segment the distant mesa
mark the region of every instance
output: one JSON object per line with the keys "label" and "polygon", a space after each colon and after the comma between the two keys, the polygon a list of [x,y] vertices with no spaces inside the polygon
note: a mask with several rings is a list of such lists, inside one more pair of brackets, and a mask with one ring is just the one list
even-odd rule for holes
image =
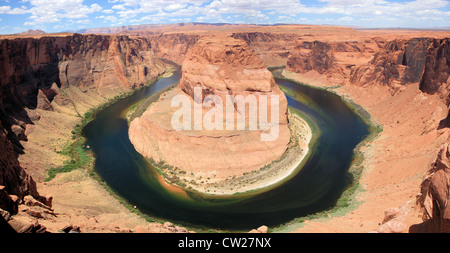
{"label": "distant mesa", "polygon": [[30,30],[32,29],[29,30],[21,33],[16,34],[19,35],[44,35],[47,33],[43,31],[38,29],[34,30]]}

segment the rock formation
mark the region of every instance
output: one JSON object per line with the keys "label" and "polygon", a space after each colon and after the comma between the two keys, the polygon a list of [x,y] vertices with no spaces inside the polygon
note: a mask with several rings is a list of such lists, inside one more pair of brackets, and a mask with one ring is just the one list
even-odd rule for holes
{"label": "rock formation", "polygon": [[[206,182],[222,179],[256,170],[281,157],[285,151],[289,142],[290,135],[287,123],[287,101],[284,95],[275,83],[271,73],[244,41],[234,39],[230,37],[201,38],[191,49],[185,59],[182,66],[182,75],[179,87],[164,94],[157,103],[152,104],[141,117],[137,118],[131,122],[129,132],[131,140],[137,151],[159,163],[163,163],[188,172],[187,177],[192,173],[192,179],[204,178]],[[245,130],[237,130],[235,124],[231,130],[226,129],[225,124],[230,118],[221,118],[219,124],[223,126],[223,130],[194,129],[188,130],[174,131],[171,121],[171,117],[178,108],[171,107],[170,103],[175,96],[185,94],[193,104],[200,102],[208,95],[215,95],[221,98],[224,105],[221,109],[226,117],[227,106],[231,108],[234,116],[245,119],[246,125]],[[266,108],[270,122],[271,108],[278,108],[279,118],[279,137],[272,141],[261,141],[261,136],[264,131],[259,128],[255,130],[249,128],[249,119],[248,106],[244,110],[237,108],[234,99],[231,104],[226,104],[226,95],[234,97],[241,95],[245,98],[249,95],[266,95],[269,99]],[[194,92],[195,88],[201,89],[202,97],[195,97]],[[271,100],[271,95],[277,96],[279,101]],[[202,113],[204,117],[209,109],[205,108]]]}
{"label": "rock formation", "polygon": [[287,58],[288,56],[295,46],[296,42],[299,38],[299,36],[295,34],[291,33],[282,33],[260,32],[235,32],[232,36],[237,39],[245,40],[267,67],[280,66],[286,66]]}
{"label": "rock formation", "polygon": [[36,184],[33,178],[29,175],[26,172],[20,165],[17,159],[11,141],[7,138],[6,129],[2,127],[0,122],[0,150],[3,150],[0,154],[0,209],[7,211],[11,214],[16,214],[18,209],[18,200],[22,199],[24,196],[29,195],[39,199],[40,195],[37,191]]}
{"label": "rock formation", "polygon": [[448,233],[450,232],[450,207],[447,202],[450,198],[450,155],[449,144],[445,143],[440,149],[436,159],[427,173],[425,178],[421,185],[421,192],[418,198],[418,202],[424,210],[424,219],[426,223],[425,231],[437,233],[437,232]]}
{"label": "rock formation", "polygon": [[412,209],[411,204],[411,203],[407,202],[398,208],[389,208],[385,210],[385,216],[380,226],[378,227],[377,232],[382,233],[403,233],[408,232],[408,227],[405,222],[407,214],[411,212]]}
{"label": "rock formation", "polygon": [[[205,95],[211,94],[220,95],[224,93],[229,94],[234,94],[246,92],[267,92],[278,91],[277,87],[270,71],[268,71],[262,62],[258,57],[248,46],[244,41],[231,39],[215,38],[211,39],[204,39],[198,42],[190,51],[183,63],[182,72],[182,77],[180,81],[180,89],[193,98],[194,98],[194,87],[201,87]],[[282,112],[286,115],[286,109],[282,107]]]}
{"label": "rock formation", "polygon": [[54,83],[59,87],[66,88],[70,86],[96,88],[100,92],[109,88],[132,88],[142,85],[156,77],[161,68],[159,62],[154,59],[149,40],[137,39],[126,36],[115,36],[83,35],[75,34],[66,36],[16,39],[17,40],[4,39],[0,41],[0,80],[3,91],[1,99],[3,103],[18,104],[31,108],[36,108],[39,89],[43,92],[51,103],[53,96],[47,92]]}
{"label": "rock formation", "polygon": [[[333,67],[335,60],[331,48],[329,44],[318,41],[312,42],[304,42],[297,46],[297,47],[290,56],[287,67],[294,72],[303,73],[313,70],[317,71],[318,73],[323,74],[331,68]],[[311,51],[307,53],[303,53],[299,50],[300,48],[309,50]]]}
{"label": "rock formation", "polygon": [[[60,93],[60,88],[66,88],[75,86],[85,90],[89,89],[94,90],[99,94],[107,96],[109,90],[126,91],[143,85],[149,81],[154,80],[163,70],[163,64],[154,58],[150,42],[141,38],[131,38],[126,36],[72,35],[29,37],[17,39],[0,39],[0,151],[0,208],[12,216],[20,211],[36,218],[43,218],[51,212],[51,197],[40,196],[34,180],[19,163],[17,158],[19,154],[23,153],[23,147],[20,142],[28,140],[25,132],[27,125],[32,125],[36,115],[29,114],[25,109],[30,110],[37,108],[44,110],[53,110],[52,101],[64,101],[64,95]],[[10,218],[8,222],[16,223],[16,230],[31,231],[44,231],[39,225],[23,228],[19,223],[18,219]],[[35,201],[30,207],[30,197]],[[42,208],[46,210],[35,210]]]}
{"label": "rock formation", "polygon": [[321,76],[328,78],[331,82],[339,84],[347,83],[351,76],[354,70],[371,59],[374,53],[378,48],[377,44],[373,41],[362,42],[358,41],[327,41],[315,40],[313,36],[312,38],[307,40],[303,38],[298,40],[293,49],[289,53],[287,58],[286,69],[293,72],[303,74],[316,73]]}
{"label": "rock formation", "polygon": [[168,59],[181,65],[186,55],[189,50],[199,39],[201,35],[193,34],[176,33],[172,34],[167,34],[151,35],[147,37],[151,42],[153,51],[156,56]]}
{"label": "rock formation", "polygon": [[[419,88],[424,92],[430,94],[438,94],[441,99],[444,100],[447,105],[450,105],[450,37],[445,39],[436,39],[432,41],[427,51],[425,59],[425,65],[420,80],[420,84]],[[441,127],[450,127],[450,109],[447,118],[442,121]]]}
{"label": "rock formation", "polygon": [[[445,62],[448,57],[448,39],[415,38],[408,40],[394,40],[387,43],[374,57],[367,65],[356,68],[352,71],[351,79],[351,83],[360,85],[379,84],[391,86],[393,87],[410,83],[420,82],[420,89],[425,92],[430,93],[436,92],[439,84],[447,83],[448,75],[448,63]],[[439,71],[439,75],[435,75],[436,71]]]}
{"label": "rock formation", "polygon": [[42,35],[46,34],[45,32],[39,29],[33,30],[30,29],[30,30],[16,34],[19,35]]}

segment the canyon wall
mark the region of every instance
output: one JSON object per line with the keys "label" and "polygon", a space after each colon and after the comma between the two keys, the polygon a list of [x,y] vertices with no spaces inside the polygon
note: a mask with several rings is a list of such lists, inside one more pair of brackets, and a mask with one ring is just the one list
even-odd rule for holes
{"label": "canyon wall", "polygon": [[32,120],[39,120],[39,116],[29,112],[37,108],[44,110],[53,111],[53,106],[62,106],[70,103],[62,91],[70,87],[77,87],[83,92],[92,92],[106,97],[141,86],[153,80],[164,71],[164,64],[155,58],[151,48],[151,43],[147,39],[124,36],[108,36],[71,34],[65,35],[0,39],[0,151],[0,208],[7,211],[11,214],[17,213],[18,205],[24,203],[24,198],[29,195],[51,208],[51,202],[50,198],[40,196],[37,190],[35,181],[19,163],[18,156],[25,152],[21,141],[27,141],[26,131],[28,127],[34,124]]}
{"label": "canyon wall", "polygon": [[201,35],[193,34],[176,33],[174,34],[167,34],[151,35],[146,37],[152,42],[152,48],[156,56],[168,59],[181,65],[189,49],[200,39]]}
{"label": "canyon wall", "polygon": [[361,85],[380,84],[389,86],[393,88],[409,83],[420,82],[420,89],[424,92],[431,94],[436,93],[439,89],[444,95],[449,93],[439,88],[444,85],[445,90],[448,83],[449,69],[448,60],[448,47],[449,39],[415,38],[408,40],[396,40],[388,42],[380,51],[376,53],[373,59],[365,65],[353,69],[350,81],[354,84]]}
{"label": "canyon wall", "polygon": [[298,34],[292,33],[284,33],[262,32],[236,32],[231,35],[235,38],[243,40],[247,42],[264,63],[267,67],[284,66],[286,65],[287,58],[289,54],[294,48],[297,41],[300,37]]}
{"label": "canyon wall", "polygon": [[8,39],[1,40],[0,62],[1,69],[0,78],[3,90],[8,92],[2,100],[7,103],[19,103],[25,106],[32,108],[37,106],[37,94],[40,89],[51,102],[52,98],[48,91],[54,82],[59,87],[64,88],[70,86],[90,87],[94,85],[99,89],[110,86],[117,86],[127,88],[141,86],[156,75],[156,69],[150,42],[141,38],[137,39],[126,36],[81,35],[75,34],[67,36],[16,39],[12,40]]}
{"label": "canyon wall", "polygon": [[436,233],[442,232],[443,233],[450,233],[450,206],[447,204],[450,197],[449,188],[450,190],[450,180],[449,182],[450,174],[450,152],[448,143],[444,143],[439,150],[436,160],[432,164],[431,168],[427,171],[426,176],[421,186],[421,194],[419,195],[418,202],[424,211],[424,219],[425,221],[423,230]]}
{"label": "canyon wall", "polygon": [[[396,99],[400,100],[410,94],[416,94],[414,98],[403,102],[407,106],[413,109],[412,103],[420,103],[418,98],[427,99],[423,94],[430,95],[428,104],[432,104],[431,99],[441,100],[437,102],[449,106],[450,60],[449,38],[418,37],[414,38],[387,40],[379,37],[372,40],[339,42],[333,41],[299,41],[288,57],[287,69],[312,79],[319,79],[331,86],[336,85],[343,85],[345,90],[358,94],[358,90],[363,93],[356,95],[369,100],[373,96],[381,96],[370,92],[388,90],[390,95],[379,98],[379,102],[369,102],[372,108],[385,107]],[[423,210],[424,224],[412,226],[410,231],[433,232],[448,232],[449,222],[448,208],[446,202],[448,198],[449,183],[446,178],[450,178],[448,160],[448,137],[449,116],[435,119],[436,115],[440,114],[441,106],[427,108],[423,107],[407,118],[399,118],[395,121],[397,125],[403,120],[408,121],[420,119],[415,115],[421,115],[423,123],[429,124],[424,131],[418,131],[414,136],[419,139],[428,134],[432,125],[436,135],[431,141],[435,145],[445,143],[440,149],[430,153],[430,157],[437,153],[437,158],[429,165],[429,170],[423,175],[424,179],[418,190],[417,203]],[[406,114],[405,109],[390,108],[393,112],[397,111],[396,115]],[[383,168],[383,173],[389,173],[387,169],[392,170],[396,169],[392,163]],[[386,121],[387,136],[392,135],[390,121]],[[399,132],[412,128],[413,124],[408,127],[397,127]],[[396,141],[391,141],[388,146],[397,146]],[[346,52],[346,57],[341,56],[340,52]],[[391,149],[392,156],[399,156]],[[411,170],[422,169],[411,167]],[[358,89],[350,88],[357,85]],[[404,174],[411,173],[404,170]],[[407,146],[406,143],[399,146]],[[423,147],[416,147],[417,150]],[[386,110],[382,109],[386,115]]]}
{"label": "canyon wall", "polygon": [[[419,87],[422,92],[429,94],[438,94],[445,103],[449,104],[450,60],[449,38],[444,39],[424,38],[399,39],[388,41],[374,37],[372,41],[367,40],[363,42],[357,41],[332,42],[312,41],[299,41],[295,47],[289,54],[287,62],[287,69],[297,73],[305,73],[313,71],[325,76],[341,79],[341,84],[350,84],[359,86],[378,85],[388,86],[395,92],[407,84],[419,82]],[[340,53],[345,53],[346,58],[340,56]],[[365,61],[369,56],[371,60]]]}

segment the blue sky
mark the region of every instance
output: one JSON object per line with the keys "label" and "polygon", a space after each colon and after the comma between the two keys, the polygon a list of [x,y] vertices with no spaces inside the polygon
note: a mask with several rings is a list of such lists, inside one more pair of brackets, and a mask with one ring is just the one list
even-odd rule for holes
{"label": "blue sky", "polygon": [[163,24],[189,22],[227,23],[273,24],[278,23],[313,24],[323,24],[370,27],[413,27],[417,28],[434,27],[450,27],[450,0],[106,0],[100,1],[84,0],[0,0],[0,34],[16,33],[32,29],[39,29],[49,32],[55,32],[88,28],[143,24]]}

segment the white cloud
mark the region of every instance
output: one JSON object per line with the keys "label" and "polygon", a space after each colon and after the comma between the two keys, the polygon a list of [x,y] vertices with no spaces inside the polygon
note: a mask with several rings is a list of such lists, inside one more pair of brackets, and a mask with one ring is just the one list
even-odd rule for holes
{"label": "white cloud", "polygon": [[98,4],[84,5],[82,0],[27,0],[33,7],[27,11],[33,15],[30,17],[36,24],[59,22],[62,18],[75,19],[80,19],[87,18],[87,15],[92,13],[101,11],[102,7]]}
{"label": "white cloud", "polygon": [[346,17],[339,18],[338,21],[341,22],[345,22],[354,21],[355,19],[354,18],[349,16],[344,16]]}
{"label": "white cloud", "polygon": [[122,5],[116,5],[112,6],[112,9],[121,10],[126,10],[125,6],[121,4]]}
{"label": "white cloud", "polygon": [[89,19],[80,19],[82,20],[78,20],[74,23],[81,24],[87,24],[91,22]]}
{"label": "white cloud", "polygon": [[387,16],[398,15],[402,16],[406,14],[414,14],[422,10],[438,9],[449,5],[449,1],[443,0],[418,0],[403,2],[389,2],[382,0],[367,0],[369,1],[361,0],[319,0],[327,4],[322,7],[311,7],[300,10],[301,13],[323,14],[342,14],[356,16],[364,16],[366,17],[374,15],[385,15]]}
{"label": "white cloud", "polygon": [[174,3],[176,4],[171,4],[166,7],[162,8],[166,11],[171,12],[180,10],[186,7],[188,5],[186,4]]}
{"label": "white cloud", "polygon": [[11,12],[11,7],[9,6],[0,6],[0,14],[7,14],[10,10]]}
{"label": "white cloud", "polygon": [[21,8],[17,8],[11,9],[11,7],[9,6],[0,6],[0,14],[24,14],[29,12],[25,9]]}
{"label": "white cloud", "polygon": [[[275,23],[279,22],[302,23],[318,23],[349,24],[365,26],[407,26],[411,27],[428,26],[449,26],[450,12],[448,8],[450,4],[450,0],[407,0],[396,2],[389,0],[319,0],[312,2],[301,0],[149,0],[108,0],[109,8],[96,3],[88,5],[88,0],[16,0],[24,5],[17,9],[4,2],[5,6],[0,6],[0,14],[28,14],[26,24],[42,25],[46,23],[62,23],[68,25],[93,23],[90,18],[93,13],[98,13],[97,20],[103,20],[108,25],[126,23],[138,24],[151,23],[184,22],[196,21],[201,22],[225,22],[236,23],[243,20],[252,23]],[[3,22],[7,19],[2,16]]]}

